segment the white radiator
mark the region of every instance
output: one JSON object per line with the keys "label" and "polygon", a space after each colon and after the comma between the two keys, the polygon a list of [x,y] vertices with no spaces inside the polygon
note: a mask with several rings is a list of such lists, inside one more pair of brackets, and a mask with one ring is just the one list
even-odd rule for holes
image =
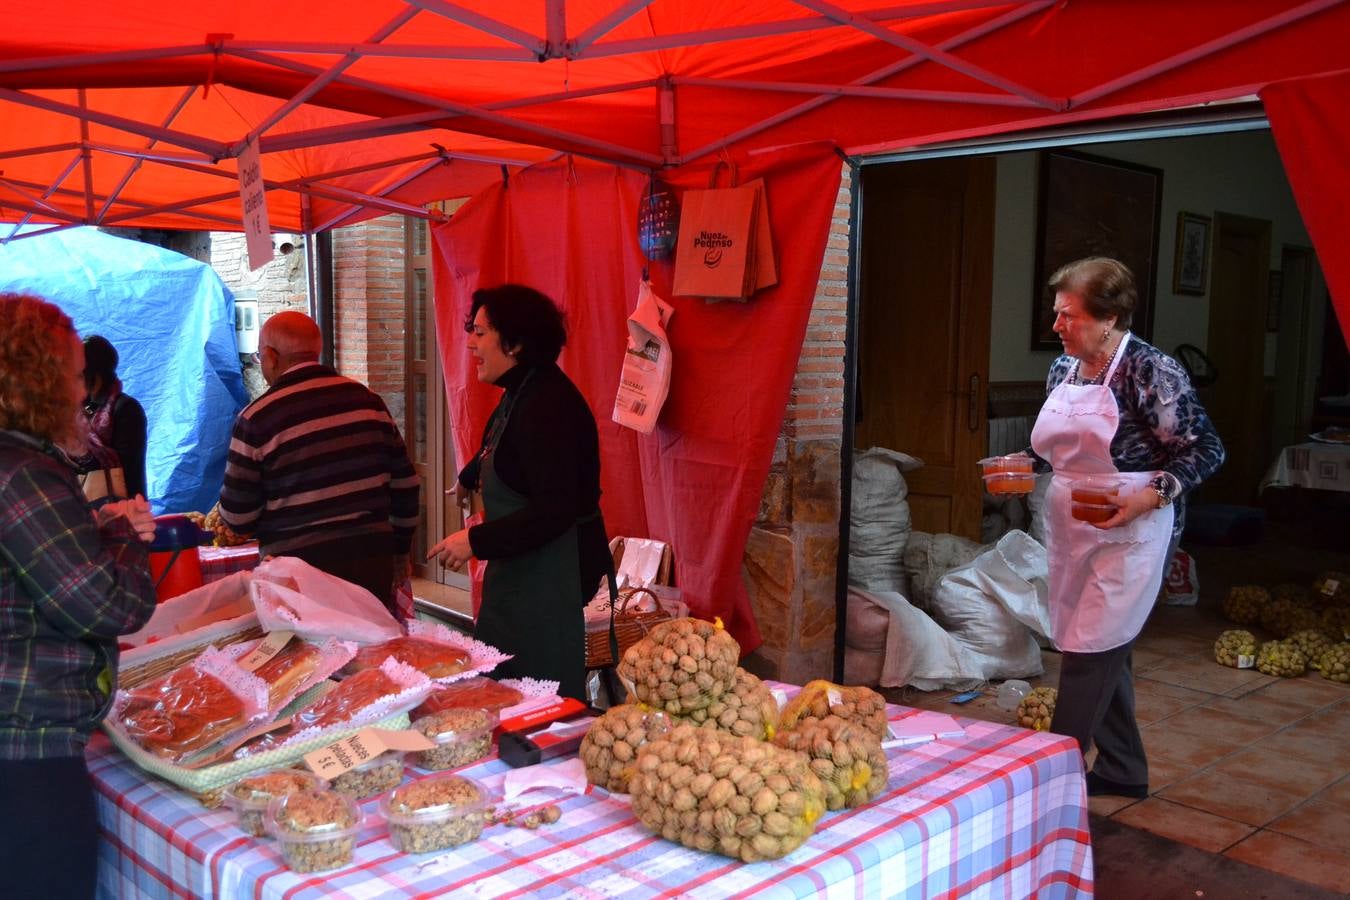
{"label": "white radiator", "polygon": [[1035,416],[992,417],[988,421],[988,455],[993,456],[1015,453],[1026,449],[1030,444],[1030,435],[1034,422]]}

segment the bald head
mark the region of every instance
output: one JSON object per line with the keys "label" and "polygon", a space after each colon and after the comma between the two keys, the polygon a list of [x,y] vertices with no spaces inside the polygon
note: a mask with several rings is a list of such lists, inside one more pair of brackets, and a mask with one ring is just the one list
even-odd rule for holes
{"label": "bald head", "polygon": [[285,311],[271,316],[262,327],[259,338],[259,351],[264,379],[270,384],[281,374],[291,367],[304,362],[317,361],[320,355],[322,342],[320,330],[314,321],[306,315],[293,311]]}

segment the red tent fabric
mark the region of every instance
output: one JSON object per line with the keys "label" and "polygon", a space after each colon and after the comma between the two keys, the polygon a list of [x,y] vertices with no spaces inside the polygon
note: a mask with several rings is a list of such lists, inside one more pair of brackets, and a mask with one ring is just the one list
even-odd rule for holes
{"label": "red tent fabric", "polygon": [[[670,541],[676,550],[677,583],[695,615],[721,618],[747,653],[761,642],[741,577],[741,562],[782,421],[812,303],[840,179],[841,163],[831,147],[817,145],[751,158],[738,166],[742,180],[765,177],[779,264],[779,284],[741,305],[670,296],[670,265],[653,265],[651,275],[656,292],[676,307],[669,332],[676,375],[656,431],[647,437],[612,423],[611,416],[626,339],[625,319],[634,308],[643,262],[636,238],[637,209],[648,182],[636,173],[580,161],[534,166],[473,198],[449,224],[435,228],[438,320],[456,457],[464,460],[476,451],[481,431],[499,392],[478,383],[464,345],[463,325],[474,288],[510,281],[531,284],[556,299],[568,315],[570,336],[560,362],[591,403],[601,432],[603,508],[610,535],[648,536]],[[708,167],[691,167],[669,173],[669,181],[681,188],[707,185]]]}
{"label": "red tent fabric", "polygon": [[181,4],[157,0],[0,2],[0,220],[187,228],[239,228],[234,163],[248,135],[259,137],[274,229],[315,230],[478,190],[505,166],[529,165],[565,151],[647,169],[705,160],[725,146],[758,149],[824,140],[851,151],[910,146],[1251,96],[1268,83],[1341,70],[1350,33],[1350,4],[1343,0],[1228,0],[1219,4],[1168,0],[899,0],[458,0]]}
{"label": "red tent fabric", "polygon": [[1318,257],[1329,287],[1342,333],[1350,346],[1350,257],[1340,250],[1350,245],[1350,224],[1344,212],[1350,208],[1350,163],[1346,163],[1350,142],[1350,122],[1345,115],[1350,108],[1350,69],[1333,75],[1282,82],[1268,86],[1260,93],[1303,220],[1316,246],[1322,250]]}

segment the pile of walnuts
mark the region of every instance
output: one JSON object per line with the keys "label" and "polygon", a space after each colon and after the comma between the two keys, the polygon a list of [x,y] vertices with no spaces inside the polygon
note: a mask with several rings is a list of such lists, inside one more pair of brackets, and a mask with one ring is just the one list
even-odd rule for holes
{"label": "pile of walnuts", "polygon": [[1222,614],[1232,622],[1242,625],[1251,625],[1260,622],[1262,609],[1271,601],[1270,593],[1263,587],[1251,585],[1233,587],[1222,603]]}
{"label": "pile of walnuts", "polygon": [[690,618],[680,618],[659,624],[626,651],[617,669],[619,675],[639,702],[676,714],[686,714],[708,708],[734,686],[741,647],[720,625]]}
{"label": "pile of walnuts", "polygon": [[1031,690],[1020,702],[1016,712],[1018,725],[1038,731],[1048,731],[1053,718],[1057,697],[1057,689],[1048,687],[1038,687]]}
{"label": "pile of walnuts", "polygon": [[887,719],[884,697],[866,686],[842,686],[822,680],[808,682],[784,708],[780,716],[780,728],[785,730],[795,727],[798,722],[808,717],[820,719],[833,715],[860,725],[883,741],[887,736]]}
{"label": "pile of walnuts", "polygon": [[633,812],[646,827],[689,848],[720,853],[747,862],[781,858],[805,842],[825,808],[825,788],[803,755],[748,737],[738,737],[691,725],[679,725],[661,740],[649,742],[639,749],[636,771],[629,783]]}
{"label": "pile of walnuts", "polygon": [[871,801],[885,789],[888,777],[887,761],[879,738],[861,725],[830,714],[820,720],[812,716],[801,720],[793,729],[780,733],[773,742],[779,746],[805,754],[810,760],[810,768],[819,777],[824,788],[826,808],[832,810],[861,806]]}
{"label": "pile of walnuts", "polygon": [[762,740],[773,739],[778,726],[779,713],[777,703],[769,688],[756,676],[738,666],[732,688],[704,709],[694,710],[678,718],[683,721],[724,731],[737,736],[747,736]]}
{"label": "pile of walnuts", "polygon": [[1250,631],[1239,629],[1222,632],[1214,644],[1214,656],[1216,661],[1223,665],[1236,668],[1250,668],[1254,665],[1257,648],[1257,640]]}
{"label": "pile of walnuts", "polygon": [[639,749],[649,740],[665,734],[671,728],[671,719],[662,713],[633,704],[625,704],[612,707],[591,725],[580,746],[580,754],[589,782],[616,793],[627,793],[629,781],[635,769]]}

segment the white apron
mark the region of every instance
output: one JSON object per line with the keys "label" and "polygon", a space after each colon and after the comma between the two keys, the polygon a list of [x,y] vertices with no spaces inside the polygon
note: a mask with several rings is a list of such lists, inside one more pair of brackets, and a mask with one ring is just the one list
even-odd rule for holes
{"label": "white apron", "polygon": [[[1117,473],[1109,448],[1118,426],[1119,414],[1115,398],[1108,386],[1132,336],[1126,332],[1101,385],[1075,385],[1079,364],[1045,401],[1032,432],[1032,447],[1054,470],[1044,506],[1049,572],[1049,605],[1053,637],[1059,650],[1073,652],[1104,652],[1135,639],[1151,611],[1163,576],[1173,520],[1171,505],[1150,512],[1119,528],[1101,529],[1072,517],[1070,480],[1086,475]],[[1138,491],[1155,476],[1153,472],[1118,473],[1125,482],[1121,496]]]}

